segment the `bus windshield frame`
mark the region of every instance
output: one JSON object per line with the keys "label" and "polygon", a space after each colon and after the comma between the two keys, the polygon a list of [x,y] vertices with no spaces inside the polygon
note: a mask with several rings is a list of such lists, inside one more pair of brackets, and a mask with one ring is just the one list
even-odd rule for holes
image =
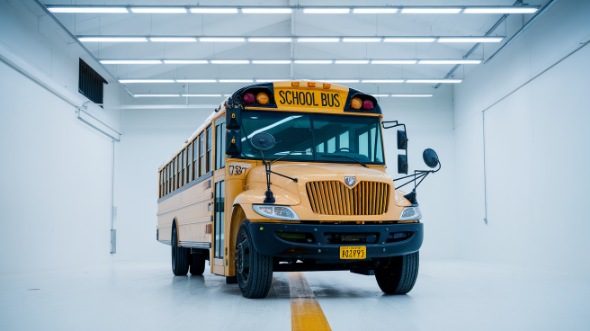
{"label": "bus windshield frame", "polygon": [[[324,114],[305,112],[277,112],[249,110],[241,112],[242,150],[240,157],[246,159],[257,159],[312,162],[354,163],[384,165],[384,156],[380,117],[376,116],[363,116],[332,114]],[[268,151],[262,152],[255,149],[252,145],[250,140],[255,133],[265,132],[270,134],[274,137],[276,142],[275,147]]]}

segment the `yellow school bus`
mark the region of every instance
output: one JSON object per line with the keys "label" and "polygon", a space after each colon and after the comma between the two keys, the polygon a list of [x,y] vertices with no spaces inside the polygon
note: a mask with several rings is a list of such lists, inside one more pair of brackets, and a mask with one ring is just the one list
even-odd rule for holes
{"label": "yellow school bus", "polygon": [[[288,81],[252,85],[239,89],[217,108],[173,156],[159,168],[159,187],[157,240],[171,246],[173,275],[199,275],[204,272],[206,260],[210,262],[210,273],[225,277],[228,284],[237,282],[243,295],[248,298],[264,298],[270,289],[273,272],[290,271],[345,270],[367,275],[375,275],[379,287],[387,294],[405,294],[413,288],[418,274],[419,252],[423,239],[423,227],[415,193],[416,181],[435,171],[418,171],[403,177],[414,183],[414,189],[409,195],[395,188],[396,183],[386,172],[386,167],[382,128],[405,126],[396,122],[383,121],[381,109],[375,97],[341,85],[308,81]],[[398,130],[398,171],[407,173],[407,141],[405,130]],[[431,149],[424,158],[431,167],[441,164]]]}

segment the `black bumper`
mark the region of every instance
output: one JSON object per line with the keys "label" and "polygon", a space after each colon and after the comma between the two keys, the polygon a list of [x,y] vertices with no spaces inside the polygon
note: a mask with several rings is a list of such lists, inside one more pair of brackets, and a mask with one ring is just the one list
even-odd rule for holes
{"label": "black bumper", "polygon": [[423,223],[372,225],[323,225],[264,223],[249,223],[249,229],[255,249],[261,254],[280,258],[297,259],[308,259],[332,261],[340,260],[340,246],[366,246],[366,259],[383,258],[404,255],[418,251],[423,241]]}

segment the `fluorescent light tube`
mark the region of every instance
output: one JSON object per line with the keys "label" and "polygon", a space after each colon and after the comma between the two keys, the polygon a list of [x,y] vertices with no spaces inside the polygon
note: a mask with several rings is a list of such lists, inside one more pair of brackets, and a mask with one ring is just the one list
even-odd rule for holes
{"label": "fluorescent light tube", "polygon": [[294,63],[297,64],[332,64],[333,62],[333,60],[294,60]]}
{"label": "fluorescent light tube", "polygon": [[415,64],[419,61],[415,60],[373,60],[372,59],[371,64],[411,64]]}
{"label": "fluorescent light tube", "polygon": [[304,14],[347,14],[350,12],[350,8],[304,8],[303,11]]}
{"label": "fluorescent light tube", "polygon": [[293,9],[289,8],[267,8],[261,7],[259,8],[242,8],[241,10],[243,14],[291,14]]}
{"label": "fluorescent light tube", "polygon": [[480,64],[482,60],[420,60],[419,59],[418,64]]}
{"label": "fluorescent light tube", "polygon": [[187,13],[187,9],[183,7],[131,7],[130,9],[132,13],[149,14],[182,14]]}
{"label": "fluorescent light tube", "polygon": [[197,42],[197,38],[195,37],[149,37],[150,42]]}
{"label": "fluorescent light tube", "polygon": [[436,41],[436,38],[432,37],[388,37],[384,38],[383,42],[387,42],[406,43],[423,43],[432,42]]}
{"label": "fluorescent light tube", "polygon": [[320,81],[324,81],[332,83],[350,84],[351,83],[359,83],[360,81],[361,80],[349,79],[329,79],[327,80],[322,80]]}
{"label": "fluorescent light tube", "polygon": [[126,7],[88,7],[66,6],[47,6],[48,10],[53,13],[90,13],[105,14],[126,13],[130,13]]}
{"label": "fluorescent light tube", "polygon": [[182,97],[222,97],[222,95],[220,94],[181,94]]}
{"label": "fluorescent light tube", "polygon": [[246,40],[246,38],[240,37],[203,37],[199,38],[199,41],[204,42],[245,42]]}
{"label": "fluorescent light tube", "polygon": [[407,82],[405,83],[416,83],[435,84],[454,83],[460,83],[463,81],[460,79],[409,79],[405,81]]}
{"label": "fluorescent light tube", "polygon": [[80,37],[78,38],[80,42],[146,42],[149,40],[145,37]]}
{"label": "fluorescent light tube", "polygon": [[460,8],[456,8],[450,7],[445,8],[439,7],[434,7],[430,8],[424,7],[422,8],[411,7],[407,8],[402,8],[401,11],[402,14],[457,14],[459,13],[464,9]]}
{"label": "fluorescent light tube", "polygon": [[337,64],[368,64],[369,62],[369,60],[335,60],[334,63]]}
{"label": "fluorescent light tube", "polygon": [[114,65],[121,64],[148,64],[146,65],[153,64],[162,64],[162,60],[101,60],[99,61],[103,64],[110,64]]}
{"label": "fluorescent light tube", "polygon": [[175,81],[171,79],[122,79],[118,81],[123,84],[127,84],[144,83],[174,83]]}
{"label": "fluorescent light tube", "polygon": [[504,37],[439,37],[437,42],[446,43],[497,43],[502,41]]}
{"label": "fluorescent light tube", "polygon": [[532,7],[468,7],[464,9],[463,13],[468,14],[532,14],[538,11],[538,8]]}
{"label": "fluorescent light tube", "polygon": [[290,64],[293,62],[290,60],[251,60],[252,64]]}
{"label": "fluorescent light tube", "polygon": [[293,41],[293,39],[289,37],[250,37],[246,40],[249,42],[274,43],[288,43]]}
{"label": "fluorescent light tube", "polygon": [[176,82],[181,83],[215,83],[218,81],[215,79],[177,79]]}
{"label": "fluorescent light tube", "polygon": [[283,81],[288,81],[291,79],[256,79],[255,81],[258,83],[272,82]]}
{"label": "fluorescent light tube", "polygon": [[378,37],[343,37],[342,40],[342,42],[360,42],[364,43],[381,42],[382,40],[382,38]]}
{"label": "fluorescent light tube", "polygon": [[239,13],[237,8],[215,7],[191,7],[189,9],[191,13],[202,14],[235,14]]}
{"label": "fluorescent light tube", "polygon": [[370,94],[374,97],[389,97],[389,94]]}
{"label": "fluorescent light tube", "polygon": [[404,98],[424,98],[431,97],[434,95],[430,94],[391,94],[391,97]]}
{"label": "fluorescent light tube", "polygon": [[219,83],[250,83],[254,82],[253,79],[219,79]]}
{"label": "fluorescent light tube", "polygon": [[166,64],[207,64],[210,62],[207,60],[163,60],[163,63]]}
{"label": "fluorescent light tube", "polygon": [[133,97],[136,98],[142,98],[159,97],[180,97],[180,95],[178,94],[134,94]]}
{"label": "fluorescent light tube", "polygon": [[384,7],[380,8],[374,7],[376,8],[354,8],[352,9],[352,13],[357,14],[393,14],[398,13],[399,9],[398,8],[394,8]]}
{"label": "fluorescent light tube", "polygon": [[326,43],[335,42],[340,42],[340,38],[338,37],[299,37],[295,40],[298,42],[322,42]]}
{"label": "fluorescent light tube", "polygon": [[405,81],[402,79],[368,79],[364,80],[361,80],[362,83],[402,83]]}
{"label": "fluorescent light tube", "polygon": [[248,64],[251,62],[248,60],[210,60],[210,63],[213,64]]}

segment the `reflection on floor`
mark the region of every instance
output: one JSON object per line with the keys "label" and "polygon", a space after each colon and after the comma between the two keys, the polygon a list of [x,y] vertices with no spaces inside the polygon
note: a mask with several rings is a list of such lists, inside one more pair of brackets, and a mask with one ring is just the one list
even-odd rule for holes
{"label": "reflection on floor", "polygon": [[[153,264],[119,263],[98,270],[56,271],[32,274],[0,274],[0,330],[215,330],[291,330],[291,302],[288,274],[275,273],[272,288],[267,299],[251,300],[242,297],[237,285],[227,285],[224,278],[207,274],[203,276],[174,277],[166,263]],[[381,293],[373,277],[341,272],[325,272],[303,273],[333,330],[590,330],[590,284],[588,275],[563,274],[534,271],[510,267],[452,261],[423,261],[416,287],[406,296],[386,296]]]}

